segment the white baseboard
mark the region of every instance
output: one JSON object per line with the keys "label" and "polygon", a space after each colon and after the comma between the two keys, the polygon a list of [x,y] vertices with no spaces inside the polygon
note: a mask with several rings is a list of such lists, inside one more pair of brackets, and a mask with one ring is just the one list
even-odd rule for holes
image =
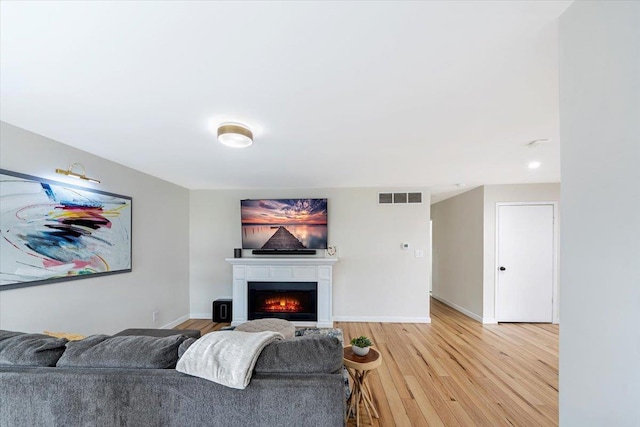
{"label": "white baseboard", "polygon": [[483,324],[498,324],[498,323],[497,319],[493,318],[483,318],[482,321]]}
{"label": "white baseboard", "polygon": [[190,313],[190,315],[189,315],[191,319],[212,319],[212,315],[209,311],[209,313]]}
{"label": "white baseboard", "polygon": [[334,316],[333,319],[334,322],[359,322],[382,323],[431,323],[431,317],[402,317],[370,316]]}
{"label": "white baseboard", "polygon": [[161,327],[161,329],[171,329],[180,324],[190,319],[190,315],[187,314]]}
{"label": "white baseboard", "polygon": [[432,297],[450,307],[475,320],[479,322],[484,323],[482,317],[456,304],[450,302],[436,295],[432,295]]}

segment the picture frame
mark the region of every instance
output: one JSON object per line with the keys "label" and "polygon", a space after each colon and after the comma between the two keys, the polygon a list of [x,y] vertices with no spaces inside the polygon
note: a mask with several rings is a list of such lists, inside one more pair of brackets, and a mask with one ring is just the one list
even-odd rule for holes
{"label": "picture frame", "polygon": [[17,288],[90,278],[106,275],[132,272],[132,197],[112,193],[0,169],[0,291]]}

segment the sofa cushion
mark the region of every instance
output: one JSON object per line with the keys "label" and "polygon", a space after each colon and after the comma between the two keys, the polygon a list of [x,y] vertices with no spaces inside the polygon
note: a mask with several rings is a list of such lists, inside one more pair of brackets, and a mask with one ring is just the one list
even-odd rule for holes
{"label": "sofa cushion", "polygon": [[0,330],[0,365],[39,366],[47,367],[54,366],[65,350],[66,339],[62,338],[56,338],[41,334],[30,334],[18,332],[4,331]]}
{"label": "sofa cushion", "polygon": [[67,343],[67,349],[56,365],[60,367],[88,367],[111,368],[141,368],[156,369],[175,368],[178,357],[178,348],[188,337],[181,335],[175,335],[161,338],[144,336],[118,336],[94,335],[81,340]]}
{"label": "sofa cushion", "polygon": [[113,335],[115,336],[129,336],[133,335],[140,336],[165,337],[175,335],[185,335],[189,337],[197,339],[201,337],[201,330],[185,329],[164,329],[142,328],[128,328]]}
{"label": "sofa cushion", "polygon": [[306,327],[297,328],[295,332],[295,336],[321,335],[326,335],[337,338],[342,346],[344,346],[344,342],[343,333],[341,329],[337,328],[328,328]]}
{"label": "sofa cushion", "polygon": [[255,373],[335,373],[341,371],[343,364],[343,348],[338,339],[334,337],[319,335],[313,335],[286,339],[269,344],[263,350],[256,363]]}
{"label": "sofa cushion", "polygon": [[178,358],[181,358],[186,351],[196,340],[195,338],[189,338],[187,339],[181,343],[178,349]]}
{"label": "sofa cushion", "polygon": [[235,329],[236,331],[249,332],[260,332],[269,331],[281,333],[286,338],[292,338],[295,334],[295,328],[294,324],[284,319],[272,318],[267,318],[265,319],[258,319],[249,321],[238,325]]}

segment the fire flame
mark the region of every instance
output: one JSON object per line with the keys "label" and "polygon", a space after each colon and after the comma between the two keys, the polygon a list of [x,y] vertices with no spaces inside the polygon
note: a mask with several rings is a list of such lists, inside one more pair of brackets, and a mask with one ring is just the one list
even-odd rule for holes
{"label": "fire flame", "polygon": [[303,308],[299,300],[295,298],[288,296],[283,296],[281,297],[269,298],[265,300],[263,305],[262,310],[266,312],[302,312]]}

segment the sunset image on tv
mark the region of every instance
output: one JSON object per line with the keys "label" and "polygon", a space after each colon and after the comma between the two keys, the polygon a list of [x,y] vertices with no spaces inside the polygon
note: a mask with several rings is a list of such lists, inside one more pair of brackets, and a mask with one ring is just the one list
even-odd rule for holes
{"label": "sunset image on tv", "polygon": [[327,249],[327,199],[264,199],[260,200],[241,200],[242,244],[244,249],[263,249],[284,250],[307,249]]}

